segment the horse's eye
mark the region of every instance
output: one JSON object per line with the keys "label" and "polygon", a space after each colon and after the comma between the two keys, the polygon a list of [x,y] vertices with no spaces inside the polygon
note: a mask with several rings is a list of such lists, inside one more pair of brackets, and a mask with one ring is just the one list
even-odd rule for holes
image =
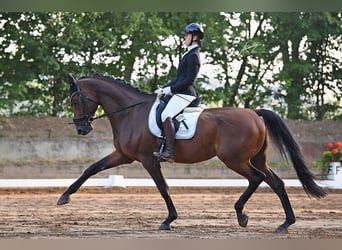
{"label": "horse's eye", "polygon": [[73,99],[72,101],[71,99],[71,104],[74,105],[78,105],[79,104],[79,100],[77,99]]}

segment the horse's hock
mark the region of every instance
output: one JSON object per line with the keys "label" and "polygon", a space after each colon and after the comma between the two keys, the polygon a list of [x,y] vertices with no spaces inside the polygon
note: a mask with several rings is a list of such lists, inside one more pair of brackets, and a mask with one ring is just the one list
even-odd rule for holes
{"label": "horse's hock", "polygon": [[[94,124],[94,129],[88,136],[80,136],[76,135],[74,125],[68,125],[69,119],[65,118],[47,117],[43,118],[31,117],[12,117],[8,118],[0,117],[0,175],[4,178],[12,177],[13,165],[21,165],[20,171],[15,171],[25,174],[26,177],[55,177],[53,176],[43,176],[44,168],[49,165],[49,174],[54,171],[58,172],[56,177],[75,177],[86,167],[93,161],[99,159],[113,151],[112,135],[110,125],[107,119],[98,120]],[[321,156],[322,152],[326,150],[326,142],[341,140],[341,135],[338,129],[342,127],[342,122],[334,121],[315,122],[303,121],[286,121],[301,147],[306,160],[310,166]],[[166,176],[171,177],[195,175],[213,178],[229,178],[231,171],[225,167],[218,161],[214,159],[212,161],[199,164],[190,165],[182,165],[175,168],[167,164],[163,166],[164,170]],[[110,170],[115,174],[118,173],[130,177],[147,177],[145,170],[137,164],[133,168],[124,166],[117,169]],[[281,156],[271,147],[269,162],[273,165],[284,162]],[[281,175],[294,176],[293,168],[278,169],[274,167],[277,172],[282,171]],[[70,167],[58,164],[58,162],[72,162],[73,171],[70,172]],[[31,171],[28,167],[30,160],[33,165],[35,161],[39,162],[41,166],[32,166]],[[72,176],[65,176],[68,172]],[[26,176],[30,172],[32,176]],[[46,165],[41,163],[46,161]],[[41,176],[33,176],[36,174]]]}

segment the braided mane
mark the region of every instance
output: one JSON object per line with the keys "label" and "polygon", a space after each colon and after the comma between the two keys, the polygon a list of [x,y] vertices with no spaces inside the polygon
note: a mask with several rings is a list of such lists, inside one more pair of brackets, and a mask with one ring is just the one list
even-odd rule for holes
{"label": "braided mane", "polygon": [[93,78],[107,81],[108,82],[115,84],[119,84],[125,87],[128,87],[138,92],[143,94],[147,94],[147,93],[140,90],[139,88],[128,83],[122,79],[118,78],[114,78],[113,76],[111,76],[97,73],[89,76],[84,76],[80,77],[80,79]]}

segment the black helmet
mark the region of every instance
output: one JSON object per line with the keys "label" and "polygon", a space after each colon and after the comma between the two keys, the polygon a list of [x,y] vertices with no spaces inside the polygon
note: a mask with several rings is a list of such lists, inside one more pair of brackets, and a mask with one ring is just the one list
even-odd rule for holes
{"label": "black helmet", "polygon": [[185,28],[185,33],[195,34],[198,35],[198,36],[200,40],[203,39],[204,35],[203,27],[200,24],[196,23],[192,23],[188,25]]}

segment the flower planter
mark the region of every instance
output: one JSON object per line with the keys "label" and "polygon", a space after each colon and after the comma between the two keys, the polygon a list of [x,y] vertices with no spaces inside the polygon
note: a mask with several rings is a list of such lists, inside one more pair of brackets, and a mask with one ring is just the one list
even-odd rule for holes
{"label": "flower planter", "polygon": [[342,181],[342,175],[341,162],[330,162],[329,165],[329,169],[327,177],[328,180],[334,180],[341,179]]}

